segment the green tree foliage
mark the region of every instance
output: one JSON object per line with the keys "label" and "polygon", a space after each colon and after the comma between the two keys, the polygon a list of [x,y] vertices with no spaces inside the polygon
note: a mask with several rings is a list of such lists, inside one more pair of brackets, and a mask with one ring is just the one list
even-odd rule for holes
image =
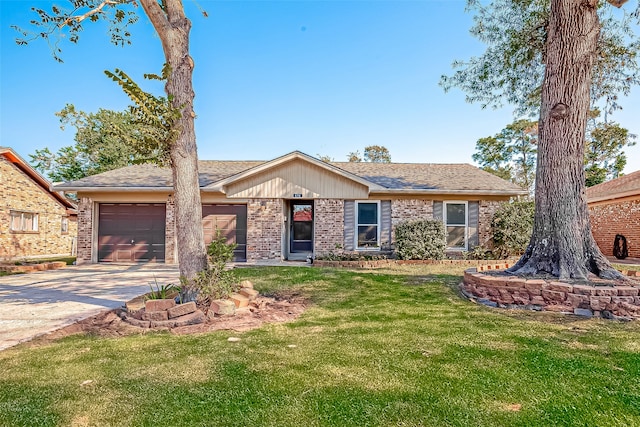
{"label": "green tree foliage", "polygon": [[73,104],[68,104],[56,114],[60,119],[62,129],[72,125],[76,130],[73,146],[66,146],[53,153],[47,148],[36,150],[34,154],[29,154],[34,167],[54,182],[74,180],[137,163],[154,162],[161,161],[165,156],[157,141],[163,140],[163,131],[152,124],[144,124],[137,118],[133,107],[126,111],[115,111],[101,108],[95,113],[78,111]]}
{"label": "green tree foliage", "polygon": [[509,124],[501,132],[494,136],[479,139],[476,144],[476,152],[472,156],[473,160],[479,163],[482,169],[513,182],[530,191],[532,190],[535,179],[535,161],[538,132],[537,122],[521,119]]}
{"label": "green tree foliage", "polygon": [[[465,91],[467,101],[480,103],[484,107],[499,107],[507,103],[515,106],[517,115],[536,114],[540,106],[540,98],[544,72],[544,61],[550,14],[550,0],[495,0],[488,2],[477,0],[467,0],[467,11],[474,13],[474,25],[469,32],[488,47],[482,55],[464,61],[456,60],[453,64],[454,73],[450,76],[442,76],[440,84],[446,91],[456,87]],[[610,7],[599,7],[598,12],[602,28],[598,43],[593,71],[591,92],[592,106],[600,104],[608,111],[619,108],[618,94],[627,95],[632,87],[640,84],[640,68],[638,62],[638,52],[640,48],[640,38],[634,33],[633,28],[640,14],[619,10],[614,13]]]}
{"label": "green tree foliage", "polygon": [[359,162],[366,161],[364,162],[383,163],[391,163],[391,156],[389,151],[386,147],[378,145],[372,145],[364,147],[364,156],[362,156],[358,150],[354,152],[350,152],[347,156],[349,162]]}
{"label": "green tree foliage", "polygon": [[400,259],[443,259],[445,253],[446,241],[445,228],[443,222],[438,220],[417,220],[403,222],[397,225],[395,231],[395,246],[396,256]]}
{"label": "green tree foliage", "polygon": [[366,162],[381,163],[391,163],[391,156],[388,149],[386,147],[378,145],[372,145],[364,148],[364,159]]}
{"label": "green tree foliage", "polygon": [[348,161],[349,162],[362,162],[363,160],[361,155],[359,151],[357,149],[355,152],[351,152],[347,155]]}
{"label": "green tree foliage", "polygon": [[508,203],[504,203],[495,213],[491,223],[493,234],[493,254],[498,258],[505,258],[515,255],[521,255],[525,250],[530,240],[533,228],[535,206],[533,201],[513,201]]}
{"label": "green tree foliage", "polygon": [[593,186],[608,180],[619,177],[625,167],[627,160],[626,155],[623,150],[626,147],[636,145],[636,135],[632,134],[625,128],[614,122],[598,122],[596,120],[600,113],[597,110],[591,114],[592,118],[587,127],[587,144],[585,152],[585,164],[586,186]]}

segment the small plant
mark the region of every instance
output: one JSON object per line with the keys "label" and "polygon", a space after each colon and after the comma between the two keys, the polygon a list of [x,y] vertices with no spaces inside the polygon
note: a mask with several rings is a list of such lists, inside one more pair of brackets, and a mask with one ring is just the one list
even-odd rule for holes
{"label": "small plant", "polygon": [[[219,229],[215,239],[207,246],[208,266],[207,270],[200,272],[193,280],[191,285],[195,290],[197,294],[196,298],[199,303],[205,303],[210,300],[221,299],[227,298],[234,292],[238,290],[235,285],[235,278],[233,272],[228,269],[227,265],[233,258],[233,252],[237,246],[235,243],[228,244],[225,237]],[[180,278],[184,288],[186,288],[185,278]]]}
{"label": "small plant", "polygon": [[445,230],[443,222],[438,220],[417,220],[413,221],[408,221],[398,224],[395,229],[396,245],[396,254],[399,259],[417,260],[432,259],[443,259],[446,245]]}
{"label": "small plant", "polygon": [[147,299],[152,300],[161,299],[165,299],[170,298],[172,294],[180,293],[181,288],[173,284],[159,285],[154,275],[155,289],[154,289],[153,285],[150,285],[151,292],[147,295]]}
{"label": "small plant", "polygon": [[494,256],[491,250],[489,250],[481,246],[477,246],[470,251],[468,251],[463,253],[464,259],[473,260],[481,260],[494,259]]}

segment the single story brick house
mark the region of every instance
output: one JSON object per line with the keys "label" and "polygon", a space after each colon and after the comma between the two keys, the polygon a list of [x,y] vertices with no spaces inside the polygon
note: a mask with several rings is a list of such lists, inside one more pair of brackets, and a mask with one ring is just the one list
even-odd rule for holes
{"label": "single story brick house", "polygon": [[[334,252],[378,252],[391,249],[394,241],[394,227],[400,222],[419,218],[444,220],[448,232],[447,243],[449,250],[462,251],[490,241],[490,218],[501,203],[526,192],[515,185],[468,164],[422,164],[325,162],[297,151],[269,161],[199,161],[203,224],[207,243],[214,237],[216,229],[222,230],[228,240],[237,244],[235,260],[299,260]],[[78,192],[79,205],[78,262],[127,262],[138,261],[177,262],[173,194],[170,169],[147,164],[127,167],[55,186],[57,190]]]}
{"label": "single story brick house", "polygon": [[609,256],[613,255],[615,237],[618,233],[626,237],[629,257],[640,258],[640,170],[586,189],[586,193],[593,235],[600,249],[604,254]]}
{"label": "single story brick house", "polygon": [[51,256],[68,256],[74,254],[77,229],[77,212],[74,203],[61,194],[50,190],[50,183],[36,171],[12,149],[7,147],[0,147],[0,260],[7,260]]}

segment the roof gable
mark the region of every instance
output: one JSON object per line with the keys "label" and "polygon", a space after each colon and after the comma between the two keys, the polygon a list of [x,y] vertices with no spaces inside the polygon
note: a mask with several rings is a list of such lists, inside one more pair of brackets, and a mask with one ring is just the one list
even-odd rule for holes
{"label": "roof gable", "polygon": [[52,197],[65,208],[75,210],[76,206],[68,199],[63,195],[56,192],[51,189],[51,184],[38,172],[32,167],[20,156],[12,149],[9,147],[0,147],[0,156],[2,157],[31,179],[35,184]]}
{"label": "roof gable", "polygon": [[370,190],[385,188],[355,174],[314,158],[298,151],[296,151],[271,161],[263,163],[202,188],[206,191],[220,191],[226,193],[228,197],[256,197],[259,193],[260,197],[293,197],[289,194],[304,194],[300,197],[366,197]]}

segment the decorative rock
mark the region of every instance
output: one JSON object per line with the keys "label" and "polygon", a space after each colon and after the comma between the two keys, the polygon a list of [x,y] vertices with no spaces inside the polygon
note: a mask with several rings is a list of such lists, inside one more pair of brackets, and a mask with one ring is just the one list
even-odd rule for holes
{"label": "decorative rock", "polygon": [[145,310],[149,312],[167,310],[172,307],[176,305],[175,301],[172,299],[156,299],[152,300],[147,300],[145,303]]}
{"label": "decorative rock", "polygon": [[531,304],[541,306],[545,305],[545,301],[543,297],[541,296],[532,296],[531,300]]}
{"label": "decorative rock", "polygon": [[587,308],[574,308],[574,314],[580,316],[588,317],[592,317],[593,315],[593,311]]}
{"label": "decorative rock", "polygon": [[618,294],[617,289],[612,287],[604,287],[600,288],[596,288],[596,295],[599,296],[617,296]]}
{"label": "decorative rock", "polygon": [[142,316],[142,320],[147,321],[159,321],[168,320],[168,312],[166,311],[146,311],[146,309]]}
{"label": "decorative rock", "polygon": [[236,307],[234,302],[230,300],[215,300],[211,302],[209,310],[215,314],[220,315],[231,315],[235,314]]}
{"label": "decorative rock", "polygon": [[244,281],[240,282],[240,287],[243,288],[249,288],[253,289],[254,287],[252,282],[248,280],[242,280]]}
{"label": "decorative rock", "polygon": [[564,283],[555,281],[548,284],[546,289],[553,291],[555,291],[567,293],[571,293],[573,290],[573,285],[571,285]]}
{"label": "decorative rock", "polygon": [[485,298],[479,298],[477,301],[482,304],[490,307],[494,307],[494,308],[498,306],[499,305],[495,302]]}
{"label": "decorative rock", "polygon": [[205,320],[205,316],[203,312],[197,309],[196,311],[182,316],[165,321],[154,321],[150,322],[150,328],[169,328],[185,326],[203,323]]}
{"label": "decorative rock", "polygon": [[230,337],[226,340],[229,342],[237,342],[241,341],[241,338],[235,337]]}
{"label": "decorative rock", "polygon": [[600,311],[605,309],[607,304],[611,302],[611,297],[607,296],[593,296],[591,297],[590,298],[590,306],[592,310],[596,311]]}
{"label": "decorative rock", "polygon": [[176,305],[168,309],[168,315],[169,319],[173,319],[182,316],[195,312],[197,309],[195,302],[192,301],[187,303]]}
{"label": "decorative rock", "polygon": [[567,302],[572,306],[576,308],[579,308],[588,309],[590,304],[589,297],[590,296],[579,294],[567,294]]}
{"label": "decorative rock", "polygon": [[575,294],[579,294],[592,296],[596,295],[596,290],[593,286],[581,285],[574,285],[573,288],[573,293]]}
{"label": "decorative rock", "polygon": [[562,302],[566,300],[566,293],[564,292],[555,291],[553,290],[543,289],[541,292],[543,297],[545,301],[556,302]]}
{"label": "decorative rock", "polygon": [[251,288],[241,288],[239,292],[240,294],[246,296],[250,301],[254,301],[257,297],[259,293],[255,289]]}
{"label": "decorative rock", "polygon": [[236,308],[240,308],[247,307],[249,302],[249,300],[246,296],[236,293],[234,293],[230,296],[230,300],[235,304]]}
{"label": "decorative rock", "polygon": [[635,287],[629,286],[619,286],[618,285],[617,290],[619,296],[634,296],[634,297],[639,295],[639,289]]}

